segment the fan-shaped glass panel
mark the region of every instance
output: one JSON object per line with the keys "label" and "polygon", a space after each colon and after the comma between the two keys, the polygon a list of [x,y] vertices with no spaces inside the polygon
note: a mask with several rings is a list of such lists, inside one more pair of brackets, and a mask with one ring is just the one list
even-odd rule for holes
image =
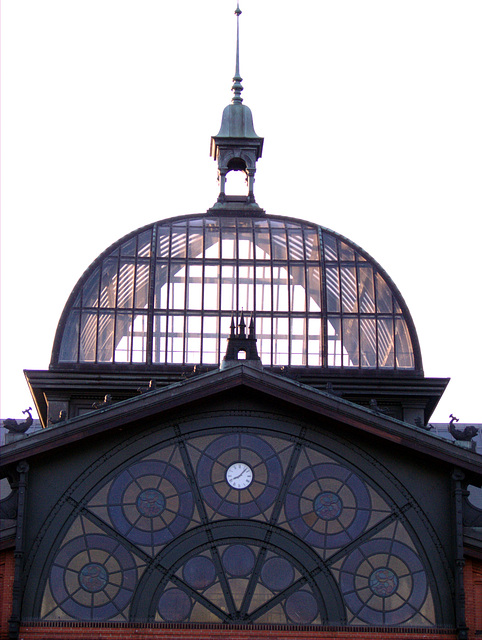
{"label": "fan-shaped glass panel", "polygon": [[304,221],[271,217],[213,216],[187,217],[161,221],[122,240],[95,262],[77,286],[60,322],[52,363],[99,363],[196,364],[217,365],[224,356],[232,315],[241,312],[254,315],[258,349],[263,364],[267,366],[306,366],[369,369],[420,369],[415,333],[408,311],[393,283],[378,265],[359,248],[335,233]]}

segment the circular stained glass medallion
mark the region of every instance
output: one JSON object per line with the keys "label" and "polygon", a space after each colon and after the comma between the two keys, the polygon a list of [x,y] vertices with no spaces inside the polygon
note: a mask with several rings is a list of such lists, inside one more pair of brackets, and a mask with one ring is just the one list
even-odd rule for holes
{"label": "circular stained glass medallion", "polygon": [[340,572],[340,584],[343,596],[350,611],[359,619],[370,624],[382,624],[393,625],[402,624],[410,620],[423,604],[427,594],[427,577],[419,556],[408,546],[398,541],[387,538],[376,538],[362,543],[346,557]]}
{"label": "circular stained glass medallion", "polygon": [[286,601],[284,606],[286,614],[290,620],[292,622],[296,624],[311,624],[318,614],[318,605],[313,595],[307,591],[303,590],[299,590],[289,596]]}
{"label": "circular stained glass medallion", "polygon": [[164,544],[181,534],[190,523],[194,509],[194,500],[190,485],[186,477],[175,467],[167,463],[155,460],[144,460],[131,465],[120,473],[113,481],[108,493],[108,511],[114,527],[131,542],[142,545],[153,546]]}
{"label": "circular stained glass medallion", "polygon": [[340,514],[343,508],[343,504],[338,495],[332,492],[326,491],[317,495],[314,501],[314,510],[318,517],[324,520],[332,520],[337,518]]}
{"label": "circular stained glass medallion", "polygon": [[294,581],[294,569],[290,562],[284,558],[278,556],[269,558],[264,564],[261,571],[261,579],[266,586],[273,591],[278,592],[288,587]]}
{"label": "circular stained glass medallion", "polygon": [[386,567],[376,569],[370,576],[369,581],[370,588],[375,595],[383,598],[391,596],[397,590],[399,582],[398,577],[392,570]]}
{"label": "circular stained glass medallion", "polygon": [[[62,547],[55,558],[50,573],[50,588],[55,602],[68,615],[79,620],[107,620],[119,614],[130,601],[137,583],[137,566],[131,553],[117,541],[103,534],[90,534],[74,538]],[[94,562],[90,559],[94,556],[98,561]]]}
{"label": "circular stained glass medallion", "polygon": [[239,544],[233,544],[226,548],[222,555],[222,562],[225,570],[233,577],[244,577],[250,574],[254,567],[255,561],[255,555],[251,548],[245,545]]}
{"label": "circular stained glass medallion", "polygon": [[282,481],[282,466],[273,448],[264,438],[250,434],[242,433],[225,435],[214,439],[204,450],[199,460],[196,471],[198,484],[203,498],[212,509],[222,516],[238,518],[250,518],[258,515],[270,507],[276,498]]}
{"label": "circular stained glass medallion", "polygon": [[137,498],[136,505],[139,512],[142,515],[149,518],[153,518],[161,514],[164,510],[166,502],[164,495],[156,489],[146,489],[139,494]]}
{"label": "circular stained glass medallion", "polygon": [[364,531],[368,523],[371,510],[371,500],[366,484],[351,470],[338,464],[324,463],[306,467],[294,477],[289,487],[285,501],[285,511],[287,520],[293,531],[307,543],[316,547],[330,549],[337,548],[349,543]]}
{"label": "circular stained glass medallion", "polygon": [[183,568],[183,578],[188,585],[194,589],[199,590],[204,589],[210,586],[214,583],[216,576],[216,569],[214,563],[208,557],[202,556],[195,556],[187,561]]}
{"label": "circular stained glass medallion", "polygon": [[79,577],[79,582],[82,588],[92,593],[100,591],[105,587],[108,581],[108,575],[106,569],[100,564],[91,562],[85,565],[80,572]]}
{"label": "circular stained glass medallion", "polygon": [[159,615],[167,622],[181,622],[189,616],[192,606],[191,600],[185,592],[178,588],[172,588],[165,591],[160,598],[158,606]]}

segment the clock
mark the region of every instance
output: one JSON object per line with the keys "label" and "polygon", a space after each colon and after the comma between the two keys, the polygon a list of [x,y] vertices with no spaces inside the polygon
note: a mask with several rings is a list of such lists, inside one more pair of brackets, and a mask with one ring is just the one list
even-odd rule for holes
{"label": "clock", "polygon": [[226,480],[231,487],[237,489],[243,489],[248,487],[251,483],[253,479],[253,473],[251,468],[245,463],[241,462],[237,462],[230,465],[226,473]]}

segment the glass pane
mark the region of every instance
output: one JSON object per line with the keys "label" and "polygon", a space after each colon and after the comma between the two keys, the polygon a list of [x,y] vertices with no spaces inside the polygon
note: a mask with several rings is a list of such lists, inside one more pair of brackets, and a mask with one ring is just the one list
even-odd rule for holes
{"label": "glass pane", "polygon": [[253,259],[253,235],[251,231],[243,230],[238,230],[238,258],[243,260],[246,259]]}
{"label": "glass pane", "polygon": [[[320,266],[309,266],[307,270],[308,278],[308,303],[310,312],[321,312],[322,308]],[[334,309],[336,312],[338,309]]]}
{"label": "glass pane", "polygon": [[377,308],[378,313],[392,313],[393,309],[392,304],[392,295],[390,290],[385,281],[379,273],[377,273],[376,276]]}
{"label": "glass pane", "polygon": [[170,258],[186,258],[186,235],[185,222],[181,225],[177,224],[173,225],[172,234],[171,245]]}
{"label": "glass pane", "polygon": [[255,228],[255,245],[256,243],[255,253],[256,259],[261,260],[269,260],[271,252],[270,245],[270,237],[268,229],[259,228]]}
{"label": "glass pane", "polygon": [[295,265],[291,264],[289,268],[290,270],[290,299],[291,311],[300,312],[306,311],[306,294],[305,271],[304,265]]}
{"label": "glass pane", "polygon": [[272,247],[272,259],[277,260],[287,260],[286,233],[284,229],[272,229],[271,233]]}
{"label": "glass pane", "polygon": [[131,362],[131,337],[132,333],[131,329],[132,317],[132,313],[118,313],[116,317],[115,342],[115,362]]}
{"label": "glass pane", "polygon": [[358,322],[358,318],[343,318],[343,366],[359,366],[359,343]]}
{"label": "glass pane", "polygon": [[270,311],[272,307],[271,292],[271,265],[261,266],[257,265],[256,268],[256,305],[255,307],[257,311]]}
{"label": "glass pane", "polygon": [[394,347],[393,324],[393,318],[378,318],[378,366],[381,367],[394,368]]}
{"label": "glass pane", "polygon": [[230,333],[231,317],[229,316],[225,316],[220,318],[220,334],[219,345],[220,353],[218,353],[218,358],[222,359],[226,352],[227,344],[227,340]]}
{"label": "glass pane", "polygon": [[80,361],[87,362],[95,362],[97,331],[97,312],[82,312],[81,324],[80,347],[80,351],[79,355]]}
{"label": "glass pane", "polygon": [[328,333],[328,347],[327,362],[328,366],[333,366],[340,367],[342,364],[342,351],[341,328],[341,319],[332,317],[328,319],[327,327]]}
{"label": "glass pane", "polygon": [[323,233],[324,251],[325,261],[337,261],[338,259],[337,244],[336,239],[331,235],[327,233]]}
{"label": "glass pane", "polygon": [[154,363],[162,363],[166,362],[166,328],[167,320],[166,316],[155,315],[153,321],[153,356],[152,358]]}
{"label": "glass pane", "polygon": [[310,318],[308,322],[308,360],[307,364],[310,366],[322,366],[322,347],[323,343],[322,322],[321,318]]}
{"label": "glass pane", "polygon": [[354,261],[355,257],[354,250],[344,242],[340,241],[340,261]]}
{"label": "glass pane", "polygon": [[167,258],[169,255],[169,248],[170,230],[170,226],[162,226],[158,228],[158,244],[157,257]]}
{"label": "glass pane", "polygon": [[110,257],[103,261],[102,270],[101,287],[100,302],[100,306],[104,308],[114,308],[116,304],[117,271],[118,265],[118,261],[117,257],[114,258]]}
{"label": "glass pane", "polygon": [[76,362],[78,357],[79,320],[79,310],[75,310],[70,312],[63,332],[60,350],[59,359],[60,362]]}
{"label": "glass pane", "polygon": [[186,269],[184,266],[171,264],[171,274],[169,286],[169,309],[185,309],[185,285]]}
{"label": "glass pane", "polygon": [[263,363],[268,366],[271,365],[272,334],[272,323],[271,318],[261,317],[256,317],[256,332],[258,353]]}
{"label": "glass pane", "polygon": [[131,261],[126,261],[125,259],[121,261],[119,272],[117,306],[121,308],[133,308],[134,290],[135,263]]}
{"label": "glass pane", "polygon": [[187,287],[188,287],[186,299],[186,308],[200,310],[202,306],[202,274],[202,264],[188,265],[188,274]]}
{"label": "glass pane", "polygon": [[300,260],[304,260],[304,256],[303,235],[300,229],[288,231],[289,259],[298,261]]}
{"label": "glass pane", "polygon": [[218,344],[219,322],[218,317],[207,316],[203,318],[202,341],[202,362],[207,364],[211,363],[212,364],[217,362],[218,354]]}
{"label": "glass pane", "polygon": [[218,259],[220,250],[220,242],[219,229],[216,223],[206,224],[205,233],[205,257],[212,259]]}
{"label": "glass pane", "polygon": [[168,287],[167,281],[168,273],[168,265],[164,263],[157,263],[156,266],[155,287],[154,296],[154,307],[157,309],[167,309]]}
{"label": "glass pane", "polygon": [[168,318],[167,343],[167,357],[166,361],[172,363],[182,363],[183,359],[183,354],[184,342],[183,338],[184,334],[184,316],[172,316]]}
{"label": "glass pane", "polygon": [[288,273],[286,268],[284,267],[273,265],[273,308],[274,311],[288,311]]}
{"label": "glass pane", "polygon": [[150,271],[149,264],[144,262],[138,262],[136,270],[135,304],[135,308],[142,309],[147,308],[148,304],[149,278]]}
{"label": "glass pane", "polygon": [[356,273],[355,267],[345,266],[341,266],[341,273],[342,295],[342,311],[350,313],[354,313],[358,312]]}
{"label": "glass pane", "polygon": [[132,362],[146,362],[147,332],[147,315],[143,314],[138,314],[134,316],[132,343]]}
{"label": "glass pane", "polygon": [[221,309],[233,311],[238,309],[237,303],[236,280],[235,276],[236,274],[236,270],[235,266],[227,265],[222,265],[221,284]]}
{"label": "glass pane", "polygon": [[305,334],[305,328],[306,322],[305,318],[291,318],[291,365],[296,366],[306,365]]}
{"label": "glass pane", "polygon": [[97,361],[102,362],[113,362],[114,323],[114,313],[108,314],[100,314],[99,319],[97,357]]}
{"label": "glass pane", "polygon": [[358,283],[359,291],[359,297],[360,313],[375,313],[375,303],[373,273],[372,267],[366,266],[359,266],[358,271],[358,275],[359,279]]}
{"label": "glass pane", "polygon": [[204,300],[203,309],[218,309],[219,303],[220,282],[219,273],[220,269],[219,265],[205,265],[204,276]]}
{"label": "glass pane", "polygon": [[149,257],[151,254],[151,242],[152,232],[150,229],[146,231],[141,233],[138,238],[138,248],[137,252],[139,257]]}
{"label": "glass pane", "polygon": [[396,364],[398,368],[414,368],[414,363],[413,352],[410,338],[405,320],[402,318],[395,318],[395,342]]}
{"label": "glass pane", "polygon": [[319,246],[319,241],[318,232],[314,229],[310,229],[306,228],[304,231],[306,258],[308,260],[314,260],[319,261],[320,257]]}
{"label": "glass pane", "polygon": [[337,265],[332,266],[328,265],[326,267],[326,284],[327,306],[327,312],[340,312],[340,288],[339,269]]}
{"label": "glass pane", "polygon": [[366,368],[373,368],[377,366],[376,349],[376,325],[375,318],[362,318],[360,320],[360,339],[361,343],[360,347],[361,363],[361,367]]}
{"label": "glass pane", "polygon": [[83,307],[98,307],[99,286],[99,282],[100,272],[99,268],[96,268],[83,287],[82,303]]}
{"label": "glass pane", "polygon": [[189,316],[187,319],[187,345],[186,343],[187,353],[186,362],[195,364],[201,362],[201,337],[202,333],[201,328],[201,316]]}
{"label": "glass pane", "polygon": [[203,232],[202,227],[200,228],[195,226],[195,221],[191,221],[189,229],[188,244],[188,253],[189,257],[193,258],[197,258],[203,255]]}
{"label": "glass pane", "polygon": [[239,277],[238,281],[239,293],[239,297],[238,308],[243,309],[246,311],[254,311],[254,265],[247,266],[239,265]]}
{"label": "glass pane", "polygon": [[121,245],[120,252],[121,256],[129,256],[133,257],[136,255],[136,251],[137,237],[135,236]]}
{"label": "glass pane", "polygon": [[222,229],[221,244],[221,256],[223,260],[228,259],[234,259],[236,256],[236,233],[235,229],[224,228]]}
{"label": "glass pane", "polygon": [[288,318],[279,318],[273,318],[273,332],[275,338],[273,342],[273,365],[285,365],[289,364],[289,347]]}

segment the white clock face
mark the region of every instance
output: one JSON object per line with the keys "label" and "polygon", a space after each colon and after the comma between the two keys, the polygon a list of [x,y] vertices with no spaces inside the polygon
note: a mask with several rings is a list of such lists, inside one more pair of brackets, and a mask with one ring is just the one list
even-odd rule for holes
{"label": "white clock face", "polygon": [[226,479],[230,486],[236,489],[243,489],[248,487],[251,483],[253,479],[253,473],[250,467],[246,463],[240,462],[235,462],[227,470],[226,475]]}

